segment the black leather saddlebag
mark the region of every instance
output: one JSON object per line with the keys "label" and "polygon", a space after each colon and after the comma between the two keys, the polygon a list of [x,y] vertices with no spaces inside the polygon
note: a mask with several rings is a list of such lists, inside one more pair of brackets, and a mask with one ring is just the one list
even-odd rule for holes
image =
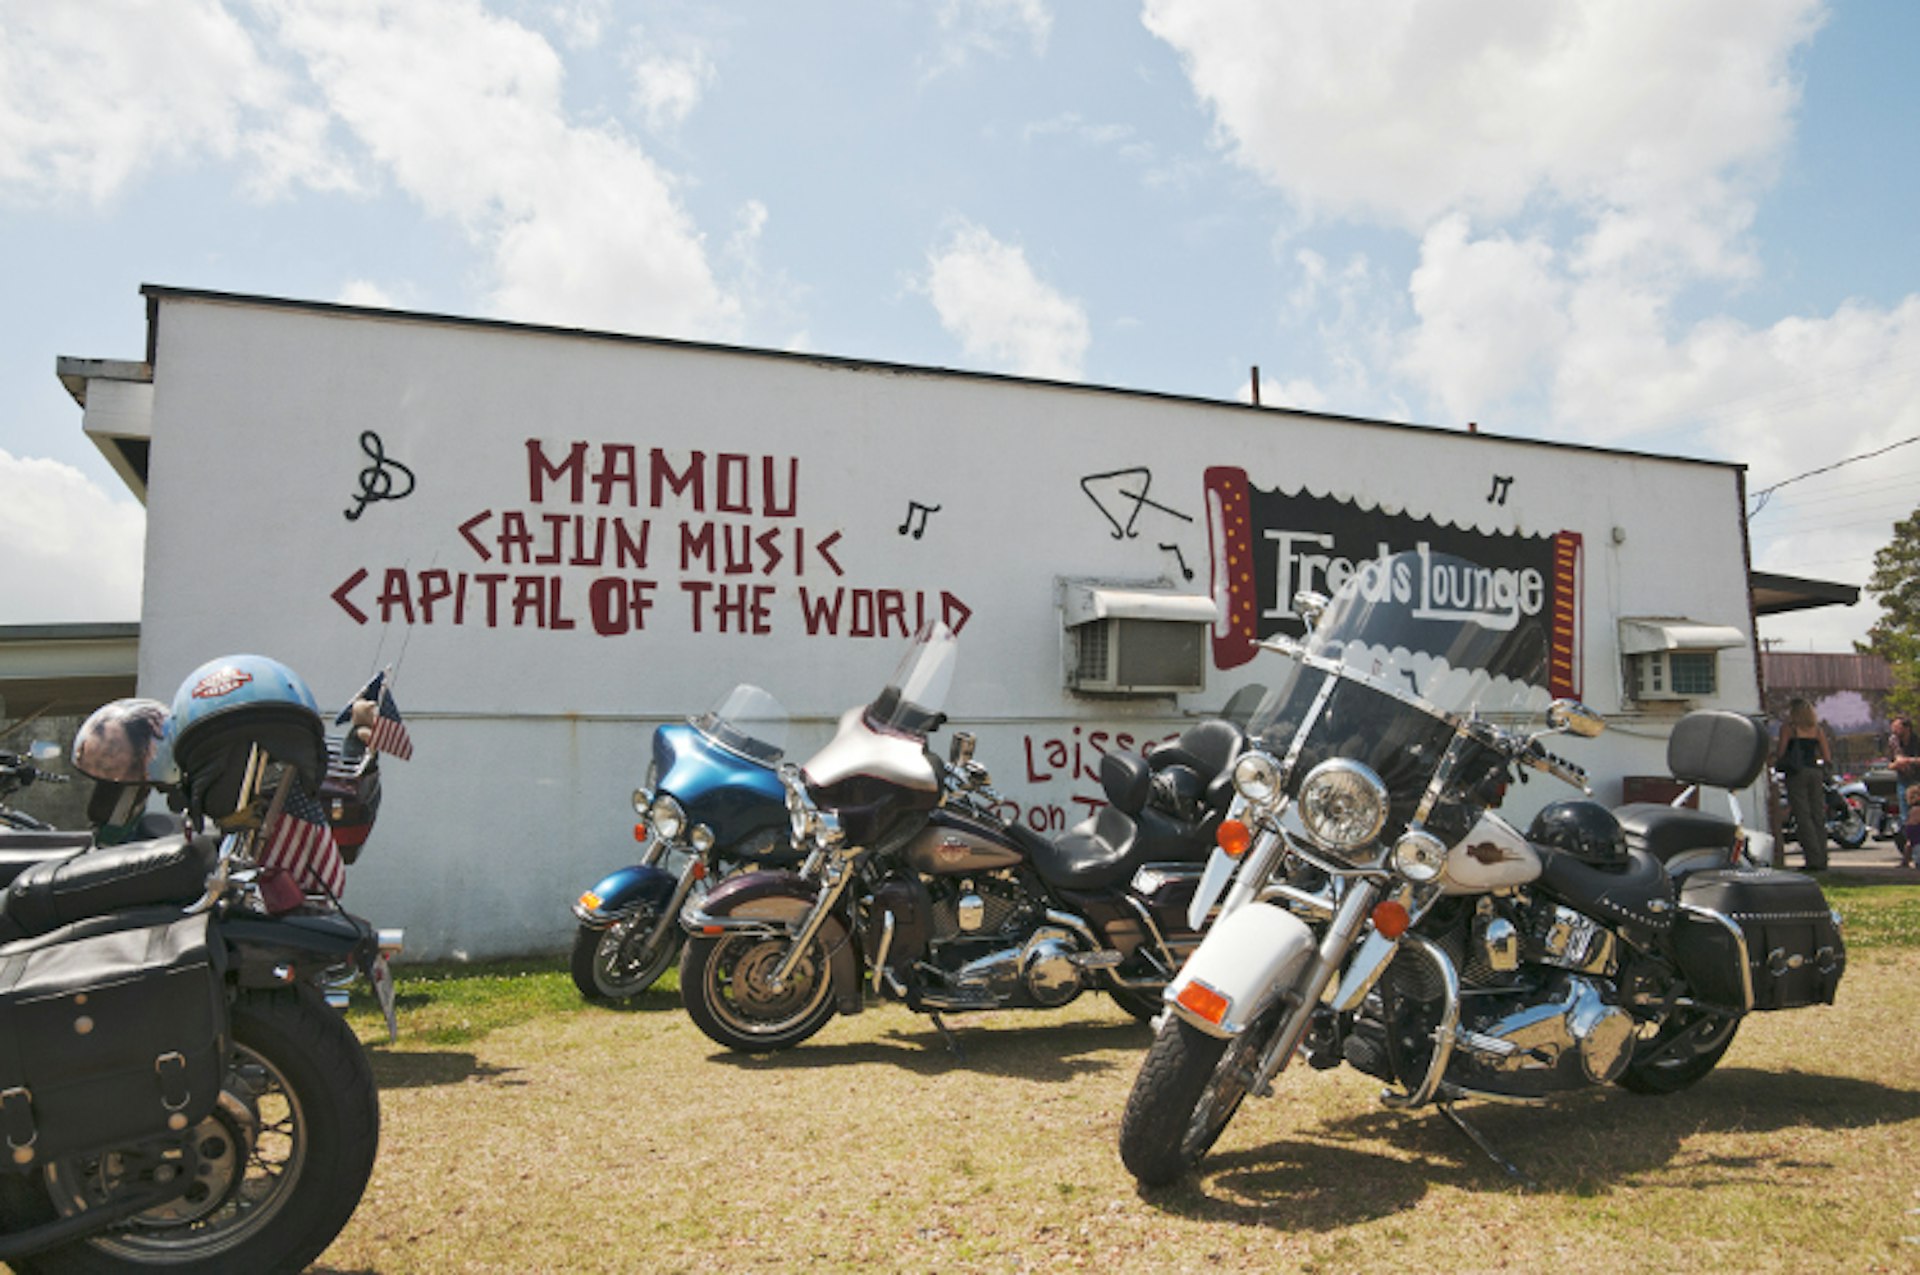
{"label": "black leather saddlebag", "polygon": [[59,1156],[89,1153],[189,1128],[212,1111],[219,1096],[228,1025],[223,986],[224,948],[210,936],[208,915],[185,917],[175,907],[85,919],[51,933],[0,947],[0,1137],[0,1167],[16,1172],[33,1171]]}
{"label": "black leather saddlebag", "polygon": [[1800,874],[1764,868],[1698,872],[1686,878],[1680,891],[1681,919],[1673,931],[1676,956],[1700,1000],[1735,1009],[1772,1010],[1833,1003],[1846,962],[1845,946],[1831,910],[1816,880]]}

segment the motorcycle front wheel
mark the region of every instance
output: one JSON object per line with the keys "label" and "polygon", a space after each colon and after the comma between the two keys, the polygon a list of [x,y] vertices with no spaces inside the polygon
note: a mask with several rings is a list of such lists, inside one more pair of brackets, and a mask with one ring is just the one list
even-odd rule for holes
{"label": "motorcycle front wheel", "polygon": [[587,1000],[599,1003],[613,1003],[633,999],[651,987],[672,964],[679,951],[684,932],[672,921],[662,928],[654,914],[646,910],[601,929],[581,925],[577,930],[569,968],[576,987]]}
{"label": "motorcycle front wheel", "polygon": [[1841,848],[1850,850],[1859,848],[1867,841],[1868,827],[1863,808],[1855,800],[1849,798],[1842,801],[1844,813],[1829,824],[1829,835]]}
{"label": "motorcycle front wheel", "polygon": [[[160,1269],[186,1273],[293,1271],[303,1269],[332,1243],[354,1212],[372,1172],[380,1132],[377,1091],[365,1050],[342,1018],[307,989],[243,992],[232,1011],[233,1047],[219,1104],[193,1133],[198,1179],[186,1194],[103,1233],[27,1258],[15,1268],[36,1275],[138,1275]],[[109,1201],[120,1182],[121,1158],[112,1152],[97,1156],[71,1157],[49,1166],[43,1179],[47,1199],[61,1215]]]}
{"label": "motorcycle front wheel", "polygon": [[1198,1163],[1219,1137],[1245,1098],[1252,1073],[1278,1019],[1269,1013],[1233,1039],[1213,1037],[1172,1014],[1168,1015],[1141,1065],[1121,1121],[1119,1147],[1123,1163],[1141,1185],[1152,1187],[1174,1182]]}
{"label": "motorcycle front wheel", "polygon": [[774,989],[766,981],[791,948],[791,941],[781,936],[741,933],[689,939],[682,963],[680,983],[683,1000],[691,1018],[704,1034],[725,1048],[748,1053],[772,1052],[798,1045],[819,1031],[835,1012],[827,953],[818,939],[813,939],[781,987]]}

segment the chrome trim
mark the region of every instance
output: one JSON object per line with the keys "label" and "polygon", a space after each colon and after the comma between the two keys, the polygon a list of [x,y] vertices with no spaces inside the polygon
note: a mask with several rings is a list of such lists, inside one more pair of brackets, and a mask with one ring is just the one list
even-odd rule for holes
{"label": "chrome trim", "polygon": [[1374,881],[1362,879],[1348,892],[1322,940],[1305,977],[1295,991],[1286,991],[1289,998],[1297,994],[1298,1000],[1261,1057],[1248,1091],[1266,1097],[1273,1081],[1298,1049],[1321,999],[1352,948],[1381,891]]}
{"label": "chrome trim", "polygon": [[797,931],[793,931],[792,942],[776,967],[769,973],[766,981],[769,989],[777,993],[782,990],[809,945],[819,932],[832,908],[853,878],[844,860],[836,858],[830,860],[823,875],[823,886]]}
{"label": "chrome trim", "polygon": [[1409,1094],[1399,1094],[1389,1090],[1381,1095],[1381,1102],[1397,1109],[1417,1107],[1431,1101],[1450,1062],[1459,1029],[1460,985],[1458,972],[1443,950],[1425,938],[1416,937],[1411,940],[1413,948],[1427,957],[1441,977],[1446,993],[1441,1022],[1434,1029],[1434,1050],[1426,1075],[1419,1086]]}
{"label": "chrome trim", "polygon": [[1261,888],[1256,896],[1256,901],[1267,902],[1278,900],[1311,913],[1319,920],[1330,920],[1336,915],[1337,905],[1318,895],[1310,894],[1294,886],[1283,883],[1274,883]]}
{"label": "chrome trim", "polygon": [[1738,957],[1743,1002],[1740,1008],[1742,1013],[1752,1011],[1755,1001],[1752,979],[1751,958],[1744,932],[1736,921],[1716,910],[1682,901],[1678,905],[1681,911],[1699,916],[1718,924],[1733,936]]}
{"label": "chrome trim", "polygon": [[888,956],[895,935],[896,925],[894,913],[890,909],[882,913],[882,933],[871,961],[872,968],[876,971],[886,970]]}

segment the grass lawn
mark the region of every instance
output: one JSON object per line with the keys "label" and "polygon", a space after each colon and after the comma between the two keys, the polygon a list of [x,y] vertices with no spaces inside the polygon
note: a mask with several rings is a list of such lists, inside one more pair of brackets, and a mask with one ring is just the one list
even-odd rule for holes
{"label": "grass lawn", "polygon": [[1920,1270],[1920,889],[1838,886],[1829,893],[1847,918],[1851,965],[1836,1007],[1750,1016],[1722,1066],[1686,1094],[1643,1098],[1612,1088],[1571,1095],[1541,1110],[1473,1103],[1460,1111],[1540,1184],[1522,1191],[1435,1111],[1398,1116],[1377,1104],[1378,1084],[1352,1071],[1288,1070],[1271,1100],[1250,1100],[1195,1180],[1143,1195],[1114,1152],[1116,1125],[1149,1033],[1099,995],[1059,1011],[954,1017],[966,1059],[953,1058],[927,1020],[890,1005],[830,1023],[814,1040],[782,1055],[753,1059],[719,1051],[689,1023],[670,982],[627,1011],[583,1006],[558,961],[399,969],[402,1039],[392,1047],[368,1005],[355,1005],[354,1023],[372,1047],[384,1105],[381,1156],[366,1198],[320,1269],[386,1272],[874,1269],[892,1271],[1262,1271],[1631,1269],[1844,1272]]}

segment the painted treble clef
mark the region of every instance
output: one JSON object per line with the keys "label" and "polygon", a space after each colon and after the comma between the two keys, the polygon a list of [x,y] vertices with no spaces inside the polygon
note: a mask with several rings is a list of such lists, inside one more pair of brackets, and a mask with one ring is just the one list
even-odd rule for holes
{"label": "painted treble clef", "polygon": [[[406,465],[385,455],[382,441],[375,431],[367,430],[360,434],[360,446],[372,463],[359,471],[359,490],[354,508],[345,511],[346,520],[353,521],[359,518],[368,504],[378,501],[403,499],[413,492],[415,481],[414,474]],[[396,473],[404,481],[404,485],[396,488],[395,481]]]}

